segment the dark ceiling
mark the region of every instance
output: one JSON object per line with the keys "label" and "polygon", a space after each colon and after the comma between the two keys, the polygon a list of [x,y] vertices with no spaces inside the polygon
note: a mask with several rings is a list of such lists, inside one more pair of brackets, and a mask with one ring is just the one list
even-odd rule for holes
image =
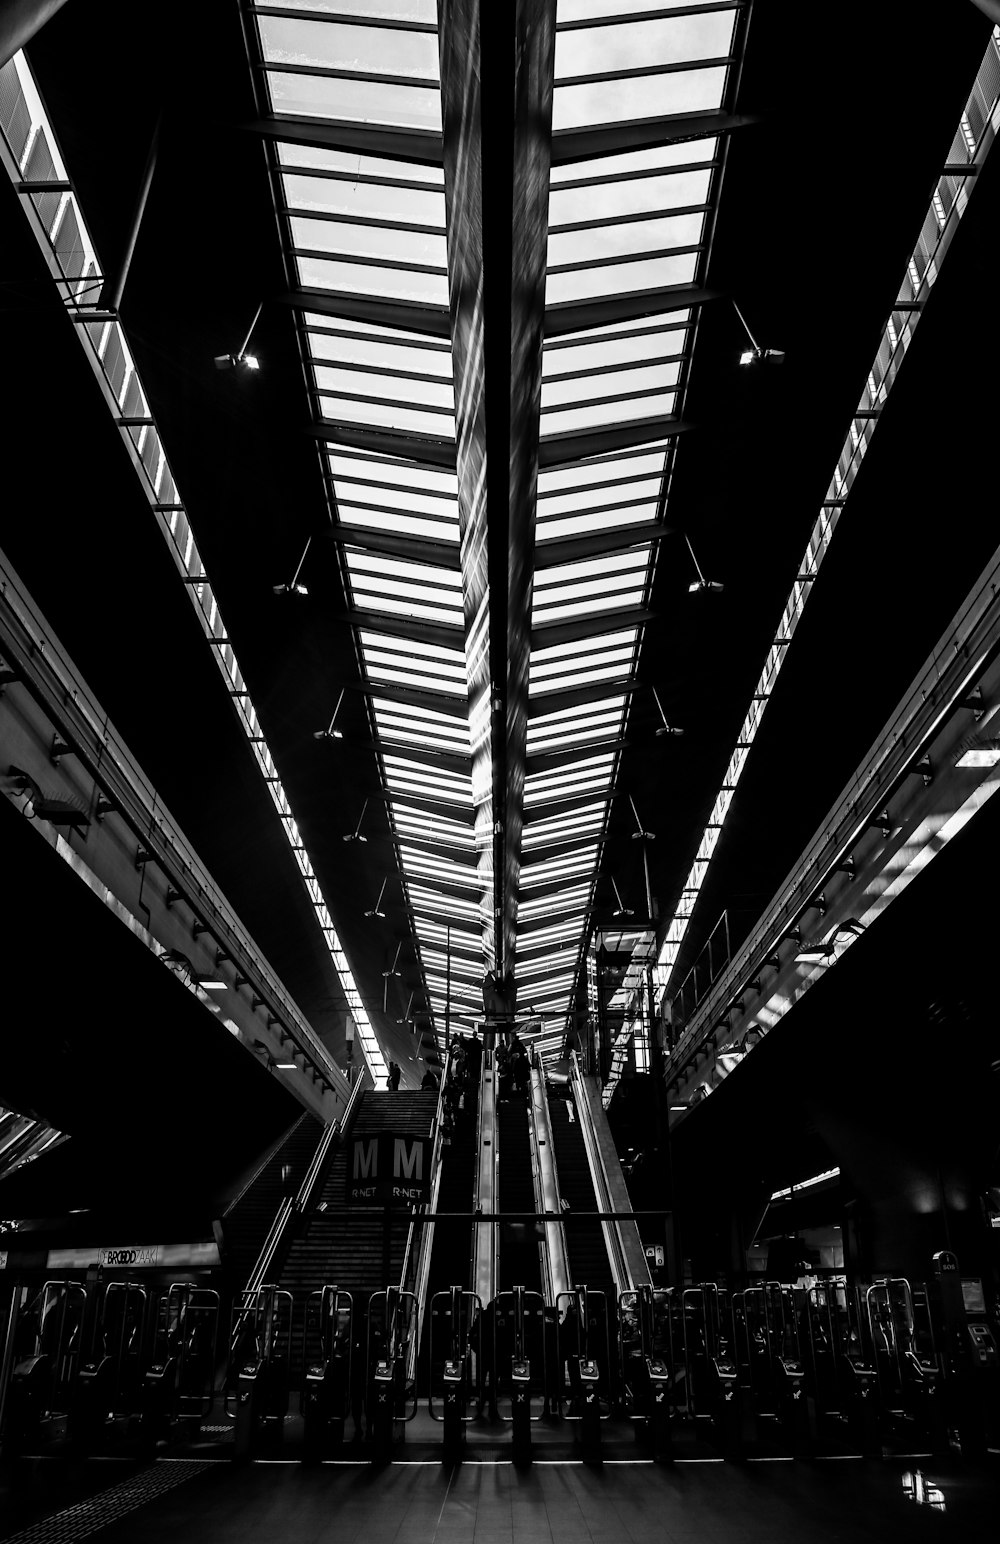
{"label": "dark ceiling", "polygon": [[[726,583],[723,596],[689,596],[690,565],[680,534],[665,537],[640,675],[687,734],[658,741],[652,695],[636,693],[619,781],[654,834],[652,889],[665,916],[685,880],[990,30],[973,4],[878,7],[850,0],[835,12],[786,0],[755,0],[738,107],[757,121],[732,135],[708,279],[724,296],[703,308],[685,417],[697,426],[679,446],[668,524],[689,534],[704,569]],[[159,161],[120,312],[214,588],[293,808],[385,1049],[407,1065],[418,1043],[395,1023],[417,978],[397,886],[389,886],[386,923],[364,919],[394,858],[329,520],[290,310],[276,302],[285,282],[262,145],[246,127],[255,110],[238,4],[182,0],[158,12],[155,42],[128,0],[69,1],[28,50],[99,252],[120,252],[157,115],[162,111]],[[7,431],[5,549],[170,808],[317,1030],[340,1055],[345,1005],[301,882],[223,685],[68,324],[28,240],[15,193],[0,188]],[[872,740],[995,546],[994,402],[983,366],[998,355],[1000,316],[989,295],[1000,238],[999,165],[983,173],[842,520],[751,757],[688,938],[690,954],[726,907],[737,935],[750,925]],[[641,860],[628,801],[615,804],[596,894],[597,916],[611,904],[611,874],[627,898],[641,896]],[[736,367],[743,336],[727,295],[736,299],[761,341],[787,351],[783,366],[749,373]],[[238,347],[262,298],[257,377],[216,372],[212,356]],[[309,599],[289,604],[271,591],[292,573],[310,534]],[[344,742],[315,742],[345,685]],[[363,850],[340,842],[371,795]],[[404,978],[391,980],[385,1016],[382,972],[401,941]]]}

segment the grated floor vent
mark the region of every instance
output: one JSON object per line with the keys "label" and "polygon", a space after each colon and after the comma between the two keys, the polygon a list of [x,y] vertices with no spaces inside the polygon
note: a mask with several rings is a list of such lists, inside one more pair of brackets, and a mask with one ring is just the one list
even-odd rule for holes
{"label": "grated floor vent", "polygon": [[152,1466],[139,1472],[131,1478],[38,1522],[3,1540],[3,1544],[72,1544],[121,1519],[167,1491],[211,1467],[211,1462],[180,1460],[169,1464]]}

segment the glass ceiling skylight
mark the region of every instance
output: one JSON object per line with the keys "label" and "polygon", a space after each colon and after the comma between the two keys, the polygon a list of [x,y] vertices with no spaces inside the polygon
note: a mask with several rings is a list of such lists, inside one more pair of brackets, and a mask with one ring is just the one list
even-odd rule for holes
{"label": "glass ceiling skylight", "polygon": [[[737,7],[558,0],[553,121],[556,157],[550,178],[546,297],[548,335],[544,344],[540,428],[543,448],[559,444],[562,464],[544,464],[539,472],[529,691],[529,730],[519,924],[539,919],[543,908],[564,919],[545,952],[530,951],[530,977],[548,981],[534,996],[565,980],[567,1016],[576,970],[565,973],[566,914],[578,918],[573,964],[583,947],[608,810],[642,636],[641,611],[647,605],[658,547],[650,538],[662,517],[672,460],[671,428],[680,413],[696,319],[687,291],[705,272],[708,226],[721,158],[716,136],[653,146],[642,144],[642,120],[720,111],[723,103],[736,32]],[[634,445],[572,460],[573,436],[626,431]],[[558,157],[560,131],[592,130],[573,142],[596,152],[568,163]],[[559,628],[598,619],[608,616],[607,632],[591,627],[583,639],[560,638]],[[566,328],[572,306],[587,302],[586,329]],[[587,540],[617,534],[621,539],[606,551],[587,553]],[[636,295],[638,315],[622,315],[621,298]],[[614,124],[618,137],[604,150],[599,131]],[[637,136],[632,148],[620,137],[632,124]],[[600,316],[601,301],[615,302],[616,311]],[[583,692],[587,700],[564,702],[563,695]],[[518,935],[521,948],[530,948],[533,934]],[[585,885],[559,885],[580,875]]]}
{"label": "glass ceiling skylight", "polygon": [[[454,458],[455,410],[451,346],[444,325],[448,295],[436,5],[431,0],[355,0],[351,3],[255,6],[268,107],[278,120],[275,178],[294,278],[309,299],[299,321],[316,414],[325,434],[330,490],[378,740],[404,891],[423,964],[432,1022],[440,1029],[446,1010],[441,951],[454,925],[456,951],[471,948],[478,961],[455,971],[451,989],[464,991],[459,977],[482,972],[486,924],[492,933],[492,895],[486,904],[476,832],[468,703],[470,697],[456,472],[440,463]],[[308,131],[282,136],[280,124],[324,119],[331,146],[298,144]],[[379,130],[410,131],[416,159],[380,154]],[[405,327],[397,324],[399,302],[411,304]],[[413,328],[424,307],[429,325]]]}

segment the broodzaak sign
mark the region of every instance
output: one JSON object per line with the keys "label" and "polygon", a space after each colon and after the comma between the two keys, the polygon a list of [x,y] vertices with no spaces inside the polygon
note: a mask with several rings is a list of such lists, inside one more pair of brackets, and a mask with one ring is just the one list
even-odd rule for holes
{"label": "broodzaak sign", "polygon": [[432,1145],[430,1137],[382,1131],[351,1137],[348,1152],[347,1199],[348,1205],[366,1205],[383,1207],[389,1205],[409,1205],[430,1200],[431,1182],[430,1170]]}

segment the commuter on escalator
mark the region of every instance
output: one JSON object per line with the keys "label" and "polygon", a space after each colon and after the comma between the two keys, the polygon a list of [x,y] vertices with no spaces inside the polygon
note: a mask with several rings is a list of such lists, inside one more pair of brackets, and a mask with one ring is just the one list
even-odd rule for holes
{"label": "commuter on escalator", "polygon": [[388,1065],[387,1087],[394,1092],[399,1089],[401,1074],[401,1067],[391,1059]]}

